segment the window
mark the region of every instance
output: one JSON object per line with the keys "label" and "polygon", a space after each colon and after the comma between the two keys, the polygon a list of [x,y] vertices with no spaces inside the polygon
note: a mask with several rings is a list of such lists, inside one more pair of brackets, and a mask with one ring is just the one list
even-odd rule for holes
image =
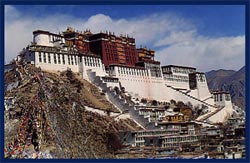
{"label": "window", "polygon": [[71,62],[70,61],[70,56],[68,54],[68,64],[69,66]]}
{"label": "window", "polygon": [[100,63],[98,59],[98,67],[100,67]]}
{"label": "window", "polygon": [[43,58],[44,59],[44,63],[46,63],[46,53],[44,53]]}
{"label": "window", "polygon": [[57,64],[56,54],[54,54],[54,63]]}
{"label": "window", "polygon": [[62,61],[64,65],[65,63],[65,57],[66,56],[62,55]]}
{"label": "window", "polygon": [[220,101],[222,101],[222,94],[220,94]]}
{"label": "window", "polygon": [[58,54],[58,64],[61,64],[60,54]]}
{"label": "window", "polygon": [[77,56],[75,56],[75,63],[77,66]]}
{"label": "window", "polygon": [[48,55],[48,63],[51,63],[51,57],[49,52]]}
{"label": "window", "polygon": [[42,62],[42,59],[40,51],[39,54],[39,62]]}
{"label": "window", "polygon": [[85,57],[84,59],[85,65],[87,65],[87,61]]}

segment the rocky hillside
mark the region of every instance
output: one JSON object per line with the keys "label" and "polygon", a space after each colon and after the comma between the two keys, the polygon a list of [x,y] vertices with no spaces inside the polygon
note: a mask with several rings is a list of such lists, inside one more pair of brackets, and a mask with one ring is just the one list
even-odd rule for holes
{"label": "rocky hillside", "polygon": [[[87,81],[80,78],[80,76],[69,71],[59,73],[45,72],[30,65],[19,65],[16,69],[5,73],[5,158],[113,158],[117,156],[113,155],[115,151],[124,148],[117,133],[121,130],[127,130],[132,131],[141,129],[135,122],[130,119],[118,120],[114,118],[120,115],[119,111],[106,99],[105,94],[92,84]],[[87,108],[97,109],[105,114],[100,114],[88,110]],[[111,116],[112,114],[117,116]]]}
{"label": "rocky hillside", "polygon": [[207,80],[208,82],[208,86],[210,90],[222,90],[229,91],[232,97],[232,101],[238,106],[244,109],[245,107],[245,66],[238,71],[228,70],[218,70],[216,71],[214,70],[206,73]]}

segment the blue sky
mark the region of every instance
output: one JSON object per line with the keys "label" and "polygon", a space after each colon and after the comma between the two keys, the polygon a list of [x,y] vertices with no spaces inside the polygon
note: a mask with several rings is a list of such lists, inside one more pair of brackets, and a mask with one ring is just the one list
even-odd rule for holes
{"label": "blue sky", "polygon": [[[51,5],[47,6],[43,5],[29,6],[17,5],[19,6],[5,6],[5,53],[9,55],[5,57],[5,62],[9,62],[12,56],[32,41],[32,31],[38,28],[51,31],[56,33],[63,30],[68,26],[74,27],[78,30],[82,30],[89,28],[94,32],[109,30],[118,34],[128,34],[135,37],[137,46],[143,45],[156,50],[156,59],[161,60],[162,64],[178,64],[197,67],[200,71],[208,71],[214,69],[230,69],[239,70],[244,64],[245,32],[245,9],[243,5],[161,5],[99,5],[57,6]],[[13,49],[13,44],[9,38],[13,38],[16,33],[20,36],[17,41],[16,45]],[[12,49],[9,48],[12,43]]]}
{"label": "blue sky", "polygon": [[[49,15],[58,13],[62,13],[79,17],[90,17],[90,16],[102,13],[103,14],[108,15],[114,19],[135,17],[143,15],[149,15],[153,13],[170,13],[177,14],[181,17],[184,17],[193,21],[197,25],[199,26],[199,33],[210,36],[233,36],[245,33],[245,6],[241,5],[177,5],[103,5],[67,6],[58,6],[44,5],[31,7],[31,6],[22,6],[15,6],[21,12],[27,14],[34,14],[34,16],[41,17]],[[41,16],[41,12],[43,13]]]}

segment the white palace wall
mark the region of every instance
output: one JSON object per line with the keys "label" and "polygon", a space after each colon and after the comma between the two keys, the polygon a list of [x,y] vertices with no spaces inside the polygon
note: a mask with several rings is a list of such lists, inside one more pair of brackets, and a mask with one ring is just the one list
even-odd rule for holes
{"label": "white palace wall", "polygon": [[35,33],[33,36],[33,41],[36,45],[47,46],[51,47],[56,46],[60,46],[61,43],[65,43],[65,39],[62,36],[49,33],[50,32],[41,32],[39,33]]}
{"label": "white palace wall", "polygon": [[[149,71],[147,70],[142,69],[142,70],[138,69],[128,68],[122,68],[118,66],[115,66],[113,70],[109,73],[118,78],[120,82],[122,87],[125,87],[125,91],[126,91],[134,97],[137,98],[143,98],[154,99],[160,101],[171,101],[169,100],[173,99],[176,101],[182,101],[185,103],[190,102],[194,105],[202,104],[201,102],[194,99],[180,92],[166,86],[164,81],[163,78],[157,77],[159,78],[149,77],[151,76]],[[132,72],[133,71],[143,72],[147,74],[146,71],[148,71],[148,75],[144,76],[128,74],[123,72],[126,72],[128,71]],[[194,97],[197,97],[197,89],[196,92],[196,96]],[[213,100],[212,103],[210,104],[213,104]]]}
{"label": "white palace wall", "polygon": [[65,71],[69,69],[74,72],[77,73],[79,72],[83,77],[84,78],[88,80],[88,78],[87,71],[90,70],[95,71],[98,76],[103,76],[107,75],[105,71],[104,66],[102,63],[101,59],[97,57],[87,56],[81,56],[70,54],[64,53],[46,52],[30,51],[26,51],[25,54],[25,59],[33,64],[37,67],[39,67],[44,70],[51,71]]}
{"label": "white palace wall", "polygon": [[230,117],[233,113],[234,112],[233,107],[231,101],[226,101],[226,103],[223,109],[221,110],[220,111],[209,118],[207,119],[213,123],[219,123],[223,122]]}
{"label": "white palace wall", "polygon": [[206,80],[201,81],[197,79],[197,98],[201,99],[199,100],[204,100],[210,97],[212,97],[212,95],[209,90]]}
{"label": "white palace wall", "polygon": [[96,57],[88,56],[83,56],[82,59],[81,63],[79,65],[79,71],[82,75],[84,78],[88,80],[89,77],[88,76],[87,72],[90,70],[96,72],[96,75],[99,76],[104,76],[108,75],[106,74],[104,66],[100,58]]}
{"label": "white palace wall", "polygon": [[[36,67],[40,67],[45,70],[52,71],[50,70],[57,71],[65,71],[69,68],[74,72],[78,72],[78,56],[74,56],[70,57],[68,55],[64,54],[56,53],[38,52],[34,52],[35,54],[35,65]],[[65,60],[63,63],[63,55]],[[50,56],[50,60],[49,62],[49,58]]]}

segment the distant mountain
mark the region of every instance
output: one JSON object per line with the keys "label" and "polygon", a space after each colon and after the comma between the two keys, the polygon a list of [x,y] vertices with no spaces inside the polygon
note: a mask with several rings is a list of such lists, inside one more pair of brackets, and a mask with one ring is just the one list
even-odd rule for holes
{"label": "distant mountain", "polygon": [[245,66],[238,71],[230,70],[221,70],[223,69],[217,70],[213,70],[206,73],[207,83],[208,81],[208,86],[210,90],[220,90],[229,91],[232,97],[232,101],[238,106],[244,109],[245,107]]}

